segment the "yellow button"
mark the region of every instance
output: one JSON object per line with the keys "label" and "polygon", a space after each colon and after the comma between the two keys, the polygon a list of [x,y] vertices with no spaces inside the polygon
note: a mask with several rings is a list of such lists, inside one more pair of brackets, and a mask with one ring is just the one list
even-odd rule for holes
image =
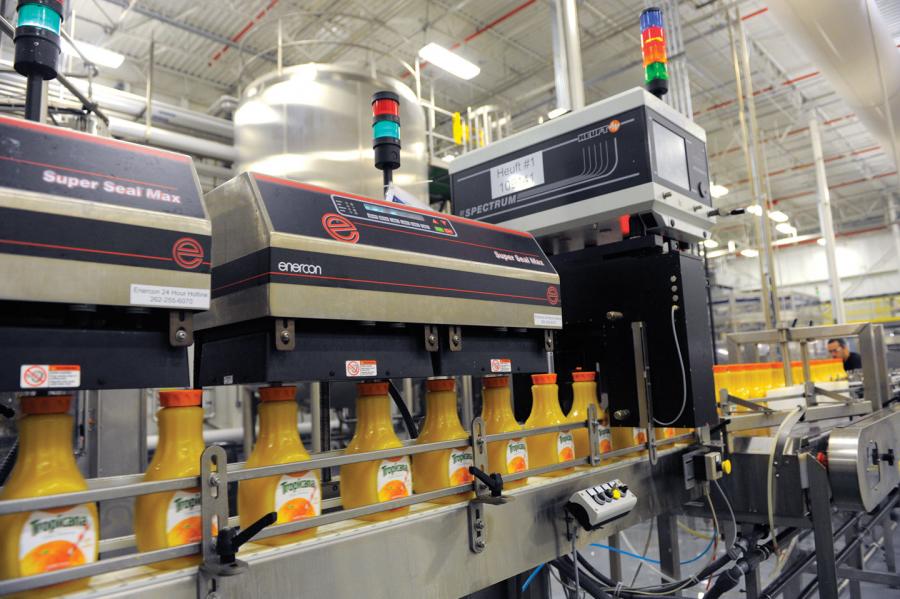
{"label": "yellow button", "polygon": [[722,462],[722,468],[723,472],[727,475],[731,473],[732,467],[730,460],[727,459]]}
{"label": "yellow button", "polygon": [[613,492],[613,499],[620,499],[621,497],[621,493],[619,489],[614,489]]}

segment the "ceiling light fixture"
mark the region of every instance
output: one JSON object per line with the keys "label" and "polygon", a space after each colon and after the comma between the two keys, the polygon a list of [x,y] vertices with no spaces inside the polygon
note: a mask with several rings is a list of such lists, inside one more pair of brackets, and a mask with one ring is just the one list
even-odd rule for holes
{"label": "ceiling light fixture", "polygon": [[781,222],[776,225],[775,229],[779,232],[786,235],[797,236],[797,229],[788,222]]}
{"label": "ceiling light fixture", "polygon": [[703,244],[706,248],[711,249],[717,248],[719,246],[719,242],[713,239],[707,239],[703,241]]}
{"label": "ceiling light fixture", "polygon": [[753,258],[758,257],[759,253],[758,250],[751,248],[747,248],[740,251],[741,255],[748,258]]}
{"label": "ceiling light fixture", "polygon": [[571,109],[564,107],[559,107],[550,111],[547,116],[551,120],[568,113]]}
{"label": "ceiling light fixture", "polygon": [[818,239],[817,239],[816,243],[820,246],[824,247],[827,244],[825,239],[826,238],[822,237]]}
{"label": "ceiling light fixture", "polygon": [[729,193],[729,189],[722,185],[716,183],[712,183],[710,187],[710,193],[713,198],[716,199],[723,197]]}
{"label": "ceiling light fixture", "polygon": [[78,50],[75,49],[66,39],[62,39],[61,49],[64,54],[74,57],[80,58],[78,51],[79,49],[86,59],[94,65],[114,69],[119,68],[123,63],[125,59],[125,55],[79,40],[75,40]]}
{"label": "ceiling light fixture", "polygon": [[457,54],[436,43],[432,42],[421,48],[418,53],[419,57],[428,62],[462,79],[467,80],[474,78],[480,73],[480,68],[476,65]]}
{"label": "ceiling light fixture", "polygon": [[779,210],[769,211],[768,215],[771,220],[777,223],[783,223],[789,221],[789,216],[785,213]]}
{"label": "ceiling light fixture", "polygon": [[758,204],[754,204],[749,206],[744,210],[748,213],[758,216],[762,215],[762,207]]}

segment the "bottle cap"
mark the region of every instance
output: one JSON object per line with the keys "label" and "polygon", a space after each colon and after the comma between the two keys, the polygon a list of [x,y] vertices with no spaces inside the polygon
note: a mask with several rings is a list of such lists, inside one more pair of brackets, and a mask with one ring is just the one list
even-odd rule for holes
{"label": "bottle cap", "polygon": [[430,379],[426,381],[426,389],[431,392],[448,391],[455,391],[455,380],[452,378],[441,378],[439,379]]}
{"label": "bottle cap", "polygon": [[583,371],[579,370],[572,373],[573,382],[592,382],[596,380],[596,373],[593,371]]}
{"label": "bottle cap", "polygon": [[359,396],[379,396],[388,394],[389,382],[365,382],[363,383],[358,383],[357,386]]}
{"label": "bottle cap", "polygon": [[259,389],[260,397],[260,401],[294,401],[296,397],[296,386],[272,386],[270,387],[263,387]]}
{"label": "bottle cap", "polygon": [[543,385],[556,384],[557,380],[557,375],[554,373],[546,373],[544,374],[533,374],[531,378],[534,385]]}
{"label": "bottle cap", "polygon": [[505,375],[501,375],[499,376],[486,376],[482,379],[483,387],[486,388],[505,388],[509,386],[509,377]]}
{"label": "bottle cap", "polygon": [[159,399],[160,403],[163,408],[178,407],[189,407],[200,406],[202,402],[202,389],[177,389],[175,390],[167,390],[159,392]]}
{"label": "bottle cap", "polygon": [[72,395],[53,395],[51,396],[26,396],[20,398],[20,408],[23,413],[27,415],[34,414],[62,414],[67,413],[72,399]]}

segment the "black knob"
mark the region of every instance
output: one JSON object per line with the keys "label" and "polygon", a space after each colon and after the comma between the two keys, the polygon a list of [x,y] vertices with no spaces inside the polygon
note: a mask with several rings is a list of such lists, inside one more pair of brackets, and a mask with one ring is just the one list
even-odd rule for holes
{"label": "black knob", "polygon": [[612,488],[608,488],[604,490],[605,495],[609,498],[611,499],[613,496],[613,492]]}
{"label": "black knob", "polygon": [[472,474],[490,489],[492,497],[499,497],[502,495],[503,485],[503,481],[502,476],[498,473],[493,473],[489,474],[474,466],[470,466],[468,471]]}
{"label": "black knob", "polygon": [[624,484],[620,484],[618,488],[619,488],[622,494],[625,495],[628,491],[628,486]]}
{"label": "black knob", "polygon": [[218,534],[216,540],[216,551],[219,556],[220,563],[224,565],[234,563],[236,558],[236,554],[241,546],[250,540],[264,528],[276,522],[278,517],[276,512],[269,512],[261,518],[242,531],[237,527],[229,527],[221,529]]}

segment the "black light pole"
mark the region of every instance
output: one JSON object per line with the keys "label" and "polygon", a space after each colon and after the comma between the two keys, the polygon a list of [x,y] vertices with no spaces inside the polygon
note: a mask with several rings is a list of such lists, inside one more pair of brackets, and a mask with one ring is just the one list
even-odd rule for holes
{"label": "black light pole", "polygon": [[60,28],[63,18],[63,3],[59,0],[19,0],[17,8],[18,16],[14,39],[15,43],[14,69],[27,78],[25,109],[26,118],[33,121],[40,121],[43,96],[43,81],[56,78],[60,49]]}

